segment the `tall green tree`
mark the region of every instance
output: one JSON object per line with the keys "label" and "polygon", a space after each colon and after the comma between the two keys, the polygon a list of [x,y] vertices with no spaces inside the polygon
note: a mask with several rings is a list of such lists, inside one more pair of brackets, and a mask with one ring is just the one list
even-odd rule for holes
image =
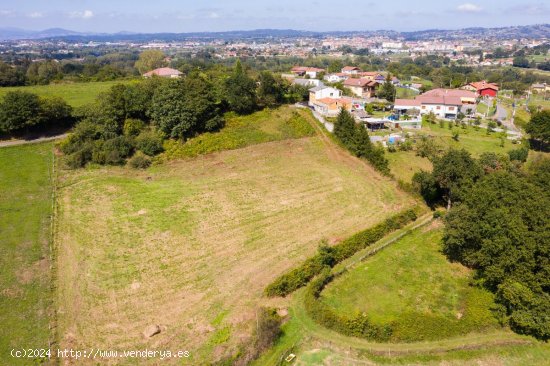
{"label": "tall green tree", "polygon": [[161,86],[156,90],[151,107],[150,115],[153,121],[161,131],[170,137],[183,139],[191,137],[201,132],[209,131],[213,131],[222,127],[224,121],[219,107],[214,95],[211,84],[204,78],[198,75],[192,75],[182,80],[173,80]]}
{"label": "tall green tree", "polygon": [[392,84],[391,80],[391,76],[388,74],[384,83],[380,88],[378,92],[378,97],[384,99],[388,100],[389,102],[393,102],[395,101],[396,89],[394,85]]}
{"label": "tall green tree", "polygon": [[447,203],[447,208],[450,209],[454,201],[461,200],[465,190],[470,187],[482,176],[482,170],[477,161],[471,157],[470,153],[464,149],[460,150],[451,149],[441,157],[434,159],[433,176],[435,180],[444,193],[444,197]]}
{"label": "tall green tree", "polygon": [[0,105],[0,130],[8,133],[28,128],[35,125],[40,122],[40,100],[38,96],[32,93],[21,91],[9,91],[4,97]]}
{"label": "tall green tree", "polygon": [[141,53],[138,60],[135,63],[135,68],[142,74],[155,69],[166,66],[165,55],[162,51],[158,50],[146,50]]}
{"label": "tall green tree", "polygon": [[530,122],[526,125],[526,130],[531,136],[535,140],[539,141],[539,148],[542,148],[542,145],[550,143],[550,110],[544,110],[534,114],[531,118]]}
{"label": "tall green tree", "polygon": [[275,78],[273,74],[269,71],[262,71],[259,76],[259,87],[258,94],[260,103],[265,106],[272,107],[278,105],[283,102],[284,98],[284,89],[282,80]]}
{"label": "tall green tree", "polygon": [[232,110],[240,114],[245,114],[250,113],[257,109],[258,104],[256,90],[256,82],[246,74],[240,61],[241,60],[237,60],[232,74],[226,79],[225,84],[226,98],[231,109]]}
{"label": "tall green tree", "polygon": [[461,204],[453,207],[445,218],[444,253],[452,260],[459,261],[469,267],[476,269],[478,276],[488,288],[497,294],[496,300],[501,304],[503,312],[514,330],[521,333],[530,334],[545,340],[550,338],[550,198],[548,190],[533,184],[531,178],[517,175],[504,171],[498,171],[486,175],[465,193]]}

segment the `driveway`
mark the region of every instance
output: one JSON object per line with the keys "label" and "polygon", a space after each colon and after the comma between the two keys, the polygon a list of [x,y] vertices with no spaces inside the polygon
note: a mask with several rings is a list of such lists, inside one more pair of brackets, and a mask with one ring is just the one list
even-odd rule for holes
{"label": "driveway", "polygon": [[68,136],[67,132],[66,134],[56,135],[57,136],[44,137],[31,140],[14,140],[0,141],[0,148],[3,147],[15,146],[20,145],[31,144],[44,142],[51,141],[64,138]]}

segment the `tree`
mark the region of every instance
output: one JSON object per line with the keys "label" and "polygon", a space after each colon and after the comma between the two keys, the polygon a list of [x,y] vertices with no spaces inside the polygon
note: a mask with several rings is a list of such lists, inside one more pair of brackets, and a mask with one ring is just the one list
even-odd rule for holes
{"label": "tree", "polygon": [[526,125],[526,130],[531,136],[535,140],[539,141],[539,149],[541,149],[543,145],[550,143],[550,110],[543,110],[543,111],[535,113],[531,118],[530,122]]}
{"label": "tree", "polygon": [[253,112],[257,107],[256,84],[254,80],[249,77],[243,69],[241,62],[237,59],[232,75],[225,80],[226,97],[230,107],[234,111],[240,114],[245,114]]}
{"label": "tree", "polygon": [[150,114],[153,121],[163,133],[170,137],[183,139],[191,137],[201,132],[217,130],[222,127],[224,122],[218,103],[216,102],[212,86],[207,80],[198,75],[191,75],[182,80],[172,80],[168,83],[164,84],[157,89],[153,98]]}
{"label": "tree", "polygon": [[331,73],[337,73],[341,71],[343,67],[343,66],[342,62],[338,59],[336,59],[331,62],[328,67],[328,72]]}
{"label": "tree", "polygon": [[522,56],[515,56],[513,60],[513,66],[523,68],[529,68],[529,61],[526,57]]}
{"label": "tree", "polygon": [[21,130],[37,124],[40,120],[40,100],[38,96],[29,92],[19,91],[9,91],[4,97],[0,105],[0,130],[10,133],[11,132]]}
{"label": "tree", "polygon": [[272,107],[277,105],[283,102],[284,98],[284,89],[282,84],[282,80],[277,80],[270,71],[262,71],[259,76],[259,91],[258,91],[260,103],[265,106]]}
{"label": "tree", "polygon": [[394,102],[395,100],[396,91],[395,87],[392,83],[391,80],[391,76],[388,74],[384,83],[378,92],[378,97],[382,99],[385,99],[390,102]]}
{"label": "tree", "polygon": [[459,261],[469,267],[474,268],[485,286],[497,294],[496,300],[501,304],[506,315],[508,315],[511,327],[517,332],[529,334],[545,340],[550,338],[550,292],[550,224],[550,197],[547,183],[545,189],[534,184],[530,177],[518,176],[505,171],[499,171],[485,176],[471,187],[465,194],[461,205],[454,206],[445,218],[444,253],[452,260]]}
{"label": "tree", "polygon": [[146,50],[141,53],[139,57],[138,61],[135,62],[135,68],[142,74],[147,72],[161,67],[166,66],[165,56],[163,52],[159,50]]}
{"label": "tree", "polygon": [[9,86],[15,86],[24,85],[25,81],[25,75],[19,70],[15,67],[13,67],[1,61],[0,62],[0,87]]}
{"label": "tree", "polygon": [[478,164],[465,149],[459,150],[451,149],[441,157],[434,160],[433,176],[435,180],[444,193],[444,197],[447,202],[447,209],[451,208],[453,201],[461,200],[464,190],[471,186],[481,176],[482,172]]}
{"label": "tree", "polygon": [[40,84],[44,85],[57,78],[61,78],[62,76],[61,71],[59,65],[56,61],[44,61],[42,62],[35,62],[31,64],[27,70],[27,77],[30,82],[34,84]]}
{"label": "tree", "polygon": [[59,97],[49,97],[47,98],[40,98],[40,105],[39,120],[38,122],[41,126],[48,127],[56,125],[59,126],[66,126],[70,124],[73,120],[72,115],[72,107],[65,102],[65,100]]}

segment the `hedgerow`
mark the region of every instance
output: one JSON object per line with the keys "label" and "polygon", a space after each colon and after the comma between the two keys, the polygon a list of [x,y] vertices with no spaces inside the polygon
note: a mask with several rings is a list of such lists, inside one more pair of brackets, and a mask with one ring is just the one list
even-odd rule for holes
{"label": "hedgerow", "polygon": [[267,296],[285,296],[305,285],[315,276],[320,273],[327,266],[331,267],[351,256],[357,252],[376,242],[390,232],[398,229],[410,222],[416,220],[417,216],[414,209],[409,209],[387,219],[383,222],[373,227],[360,232],[345,240],[336,246],[330,247],[322,247],[318,254],[309,258],[298,267],[279,277],[266,288],[265,292]]}
{"label": "hedgerow", "polygon": [[390,325],[379,326],[370,322],[366,314],[362,313],[358,313],[351,316],[347,316],[338,314],[327,305],[318,299],[324,287],[334,279],[329,267],[325,267],[317,278],[312,282],[306,291],[304,302],[304,306],[310,317],[325,327],[336,331],[345,335],[358,337],[380,341],[388,341],[391,337],[392,333],[392,329]]}

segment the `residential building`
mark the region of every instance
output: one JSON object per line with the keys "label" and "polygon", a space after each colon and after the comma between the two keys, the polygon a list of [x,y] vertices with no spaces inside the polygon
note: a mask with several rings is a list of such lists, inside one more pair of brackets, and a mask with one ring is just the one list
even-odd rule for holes
{"label": "residential building", "polygon": [[350,74],[346,73],[335,73],[331,74],[325,75],[324,79],[329,82],[332,83],[342,82],[350,78]]}
{"label": "residential building", "polygon": [[496,97],[498,93],[499,88],[497,84],[491,83],[484,81],[478,82],[473,82],[466,85],[462,89],[471,91],[476,92],[477,96],[482,97]]}
{"label": "residential building", "polygon": [[309,89],[309,105],[314,106],[315,101],[325,98],[330,98],[337,99],[341,97],[341,91],[335,88],[324,86],[320,86]]}
{"label": "residential building", "polygon": [[324,72],[325,70],[320,68],[310,67],[296,66],[291,69],[291,73],[301,76],[308,76],[311,78],[317,78],[318,74]]}
{"label": "residential building", "polygon": [[345,66],[341,71],[342,73],[350,75],[356,75],[360,73],[361,71],[361,69],[357,67],[351,66]]}
{"label": "residential building", "polygon": [[363,78],[350,78],[345,80],[343,84],[345,87],[352,91],[353,94],[359,97],[370,98],[374,96],[379,83],[375,81]]}
{"label": "residential building", "polygon": [[311,88],[312,87],[323,87],[325,86],[323,82],[321,80],[317,79],[294,78],[292,81],[293,86],[294,84],[303,86]]}

